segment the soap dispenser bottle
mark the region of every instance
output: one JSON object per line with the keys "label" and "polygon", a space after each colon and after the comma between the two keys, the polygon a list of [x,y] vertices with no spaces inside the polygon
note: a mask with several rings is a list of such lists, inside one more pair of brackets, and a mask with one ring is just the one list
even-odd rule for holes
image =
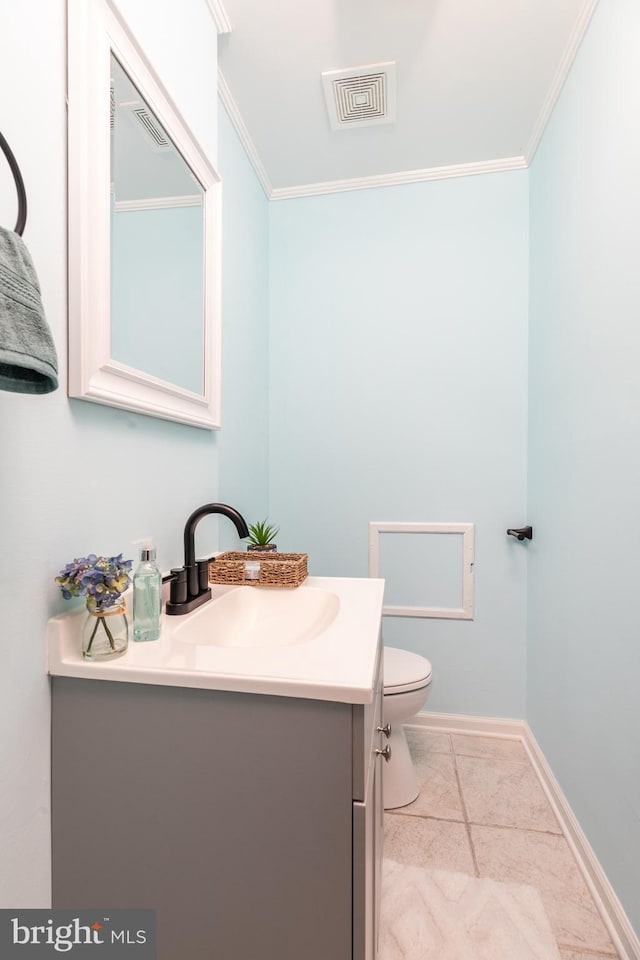
{"label": "soap dispenser bottle", "polygon": [[133,578],[133,627],[134,641],[147,641],[156,640],[160,637],[161,619],[162,589],[162,576],[156,561],[156,551],[150,538],[145,538],[136,542],[141,545],[140,554],[140,561]]}

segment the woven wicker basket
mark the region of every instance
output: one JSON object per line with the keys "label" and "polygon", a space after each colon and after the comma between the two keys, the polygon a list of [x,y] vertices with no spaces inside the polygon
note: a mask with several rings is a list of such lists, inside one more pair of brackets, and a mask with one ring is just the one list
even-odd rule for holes
{"label": "woven wicker basket", "polygon": [[[307,566],[308,554],[267,552],[268,553],[257,552],[229,552],[223,553],[209,563],[209,582],[221,584],[240,584],[256,586],[299,587],[307,577]],[[245,580],[245,563],[258,561],[260,565],[260,580]]]}

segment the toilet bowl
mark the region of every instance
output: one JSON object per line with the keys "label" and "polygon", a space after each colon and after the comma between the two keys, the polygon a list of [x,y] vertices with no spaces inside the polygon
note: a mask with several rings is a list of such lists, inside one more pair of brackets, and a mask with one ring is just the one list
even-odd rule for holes
{"label": "toilet bowl", "polygon": [[430,661],[419,655],[405,650],[385,646],[383,650],[384,664],[384,688],[383,711],[384,724],[391,724],[391,732],[388,743],[391,749],[390,761],[383,766],[383,805],[386,810],[407,805],[416,799],[419,793],[418,781],[402,724],[406,722],[423,708],[430,694],[432,678],[432,667]]}

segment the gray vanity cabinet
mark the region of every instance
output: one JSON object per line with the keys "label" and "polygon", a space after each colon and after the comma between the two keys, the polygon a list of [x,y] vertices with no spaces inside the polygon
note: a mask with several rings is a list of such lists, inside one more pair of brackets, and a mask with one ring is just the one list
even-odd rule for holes
{"label": "gray vanity cabinet", "polygon": [[375,960],[382,821],[380,719],[382,688],[378,677],[373,704],[359,705],[307,699],[54,676],[52,680],[52,748],[53,906],[71,908],[155,908],[160,960]]}

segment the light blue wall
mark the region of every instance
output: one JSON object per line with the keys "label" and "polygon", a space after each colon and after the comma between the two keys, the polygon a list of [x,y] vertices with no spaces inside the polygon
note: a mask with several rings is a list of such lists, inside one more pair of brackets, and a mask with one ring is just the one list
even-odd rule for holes
{"label": "light blue wall", "polygon": [[470,521],[476,524],[476,620],[386,620],[385,640],[425,654],[433,661],[435,679],[429,709],[457,713],[524,717],[525,661],[525,550],[505,535],[506,527],[525,521],[528,244],[528,184],[526,171],[274,202],[270,214],[270,517],[281,526],[280,549],[307,550],[313,574],[367,576],[369,521]]}
{"label": "light blue wall", "polygon": [[635,603],[638,590],[637,516],[640,487],[640,291],[638,259],[640,248],[640,77],[637,42],[640,32],[640,7],[635,0],[610,0],[599,5],[531,169],[530,457],[528,514],[536,533],[529,555],[528,719],[580,822],[636,928],[640,931],[640,695],[640,631]]}
{"label": "light blue wall", "polygon": [[[221,501],[242,507],[248,524],[260,519],[267,513],[268,495],[268,239],[269,204],[224,109],[218,108],[219,170],[223,183],[223,313],[224,317],[222,403],[223,428],[219,436],[220,465],[219,492]],[[238,541],[230,524],[220,525],[220,547],[226,549],[238,549]]]}
{"label": "light blue wall", "polygon": [[[190,510],[221,495],[223,472],[229,496],[237,490],[236,507],[251,516],[264,509],[265,450],[245,430],[237,408],[266,406],[264,373],[257,380],[244,375],[232,345],[225,358],[223,428],[227,453],[221,450],[221,435],[66,398],[66,326],[67,318],[66,207],[65,0],[25,0],[20,4],[4,4],[0,13],[0,34],[4,39],[0,73],[3,89],[20,90],[20,96],[5,98],[1,128],[16,154],[25,179],[29,208],[25,238],[39,274],[46,314],[59,350],[61,387],[56,393],[39,398],[0,392],[0,528],[2,535],[0,574],[2,665],[0,672],[0,907],[47,906],[49,901],[49,691],[45,668],[44,636],[47,617],[67,608],[52,580],[66,560],[88,551],[132,554],[135,537],[155,535],[161,565],[166,568],[181,562],[183,525]],[[199,0],[163,3],[152,10],[141,0],[119,0],[120,9],[134,23],[137,36],[214,162],[216,149],[216,31],[206,4]],[[0,160],[0,222],[12,228],[16,209],[13,183]],[[257,241],[245,251],[244,282],[250,287],[254,270],[261,285],[266,254]],[[243,336],[250,341],[252,326],[260,343],[265,316],[249,301],[242,318]],[[198,537],[199,553],[217,547],[216,522],[203,520]],[[239,335],[227,301],[222,340],[233,345]],[[241,487],[232,481],[239,464],[252,463],[252,480]],[[233,198],[242,189],[237,183],[225,201],[227,219],[233,219]],[[238,174],[252,191],[253,176],[244,168]],[[231,181],[234,167],[222,158]]]}
{"label": "light blue wall", "polygon": [[203,210],[201,205],[134,210],[111,210],[111,355],[113,359],[199,394],[204,393],[204,351],[203,328],[204,294],[202,265],[204,252]]}

